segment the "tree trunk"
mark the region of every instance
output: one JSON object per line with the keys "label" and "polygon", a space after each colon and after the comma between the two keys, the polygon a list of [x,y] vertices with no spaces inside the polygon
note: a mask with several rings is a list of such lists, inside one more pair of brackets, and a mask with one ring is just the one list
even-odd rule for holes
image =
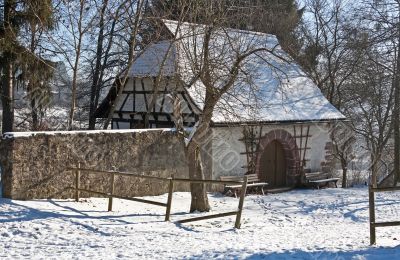
{"label": "tree trunk", "polygon": [[[400,179],[400,124],[399,120],[400,120],[399,112],[400,100],[399,96],[400,92],[399,90],[400,86],[399,81],[398,79],[395,87],[394,96],[395,94],[394,103],[393,119],[394,133],[394,186],[396,186]],[[400,71],[395,72],[399,74],[400,74]],[[399,75],[395,77],[399,77],[400,75]]]}
{"label": "tree trunk", "polygon": [[[27,88],[30,99],[31,110],[32,124],[31,129],[34,131],[38,130],[38,124],[39,126],[38,120],[38,116],[36,104],[36,100],[35,99],[37,95],[35,94],[36,90],[31,80],[30,80]],[[35,48],[36,42],[35,44],[36,34],[36,28],[35,24],[30,26],[32,32],[31,33],[30,49],[31,53],[35,53]]]}
{"label": "tree trunk", "polygon": [[77,73],[79,57],[79,53],[76,59],[74,68],[73,73],[72,89],[72,93],[70,109],[68,121],[68,130],[72,130],[73,128],[74,120],[76,105],[76,101],[77,83]]}
{"label": "tree trunk", "polygon": [[35,131],[39,130],[39,124],[38,115],[37,111],[36,102],[34,98],[32,98],[31,101],[31,108],[32,124],[32,130]]}
{"label": "tree trunk", "polygon": [[[204,178],[200,148],[197,143],[191,142],[187,148],[186,151],[189,169],[189,175],[190,179],[195,180],[203,180]],[[190,212],[198,211],[202,212],[209,211],[210,207],[207,195],[206,184],[190,184],[191,194],[191,203]]]}
{"label": "tree trunk", "polygon": [[[3,111],[2,122],[2,133],[13,131],[14,119],[14,96],[13,73],[13,68],[14,56],[11,51],[3,50],[1,62],[1,66],[3,70],[3,75],[1,79],[1,98]],[[3,29],[0,36],[2,38],[7,37],[15,39],[15,34],[12,22],[13,11],[15,7],[15,1],[11,0],[5,0],[3,3]]]}
{"label": "tree trunk", "polygon": [[96,57],[96,61],[92,84],[91,87],[90,99],[89,120],[89,130],[94,130],[96,122],[95,111],[97,107],[96,98],[99,94],[100,90],[100,85],[101,81],[100,76],[100,70],[102,69],[101,62],[103,50],[104,34],[104,15],[106,8],[108,4],[108,0],[104,0],[103,3],[100,15],[99,27],[99,31],[97,43]]}
{"label": "tree trunk", "polygon": [[[188,162],[189,170],[189,175],[190,179],[196,180],[201,180],[205,178],[202,165],[201,151],[202,147],[205,143],[209,136],[209,125],[211,121],[212,112],[216,103],[216,99],[206,98],[206,101],[208,101],[203,109],[203,113],[201,117],[198,122],[197,128],[195,132],[186,149],[186,153]],[[210,210],[210,206],[208,201],[206,185],[204,184],[191,184],[191,195],[192,199],[191,202],[190,213],[196,210],[202,212]]]}
{"label": "tree trunk", "polygon": [[[399,123],[400,117],[400,49],[399,51],[400,45],[400,36],[399,34],[397,53],[396,69],[395,73],[394,100],[393,119],[394,143],[394,185],[395,187],[400,180],[400,121]],[[400,28],[398,30],[400,33]]]}
{"label": "tree trunk", "polygon": [[345,158],[341,158],[342,175],[342,188],[346,188],[347,186],[347,162]]}
{"label": "tree trunk", "polygon": [[372,154],[371,158],[372,162],[371,167],[371,176],[370,185],[372,185],[372,187],[376,188],[378,183],[377,182],[378,166],[379,158],[377,156],[373,156]]}
{"label": "tree trunk", "polygon": [[343,177],[342,182],[342,188],[347,188],[347,167],[343,167],[345,168],[342,168],[342,179]]}
{"label": "tree trunk", "polygon": [[82,25],[84,9],[84,1],[80,1],[80,8],[78,24],[78,37],[75,49],[75,59],[73,67],[72,89],[72,92],[71,103],[68,122],[68,130],[72,130],[74,122],[75,111],[76,107],[77,86],[77,82],[79,63],[81,52],[81,47],[84,34],[82,29]]}
{"label": "tree trunk", "polygon": [[8,52],[3,52],[3,62],[4,74],[2,80],[2,93],[1,97],[3,110],[2,127],[2,133],[8,132],[12,132],[14,123],[14,96],[13,73],[13,67],[12,63],[13,61],[12,54]]}

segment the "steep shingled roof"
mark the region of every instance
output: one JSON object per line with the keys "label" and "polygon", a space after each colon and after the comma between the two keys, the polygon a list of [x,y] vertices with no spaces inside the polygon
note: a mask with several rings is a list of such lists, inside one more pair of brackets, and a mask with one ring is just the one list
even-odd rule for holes
{"label": "steep shingled roof", "polygon": [[[254,122],[258,121],[269,122],[292,121],[322,121],[340,119],[345,119],[344,115],[337,110],[323,95],[320,90],[293,60],[282,50],[276,37],[268,34],[225,28],[216,32],[210,42],[211,55],[216,68],[214,72],[216,77],[215,86],[222,85],[229,75],[229,65],[235,60],[235,53],[248,51],[253,49],[264,48],[270,50],[256,52],[245,59],[239,76],[232,89],[221,98],[214,111],[212,119],[213,123],[223,123]],[[178,40],[174,42],[164,41],[150,45],[135,61],[130,71],[130,77],[137,77],[156,76],[160,71],[160,65],[166,56],[162,72],[166,76],[178,76],[186,84],[192,81],[198,65],[194,60],[202,55],[203,40],[205,26],[187,23],[178,24],[174,21],[163,21],[167,28],[173,33],[177,33]],[[186,88],[190,96],[200,109],[204,107],[205,87],[200,79]],[[166,55],[169,48],[168,57]],[[172,44],[172,48],[168,47]]]}

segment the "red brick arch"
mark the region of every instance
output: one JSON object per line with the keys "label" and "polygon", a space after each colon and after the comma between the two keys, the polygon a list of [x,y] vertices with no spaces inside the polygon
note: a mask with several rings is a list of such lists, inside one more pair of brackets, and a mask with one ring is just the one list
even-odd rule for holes
{"label": "red brick arch", "polygon": [[300,160],[299,154],[295,138],[289,133],[282,129],[276,129],[278,130],[273,130],[269,132],[264,136],[260,140],[258,148],[256,163],[256,174],[262,179],[261,172],[261,159],[265,149],[271,142],[275,140],[281,143],[284,150],[287,170],[287,174],[286,178],[289,185],[296,185],[299,180],[299,173],[298,168]]}

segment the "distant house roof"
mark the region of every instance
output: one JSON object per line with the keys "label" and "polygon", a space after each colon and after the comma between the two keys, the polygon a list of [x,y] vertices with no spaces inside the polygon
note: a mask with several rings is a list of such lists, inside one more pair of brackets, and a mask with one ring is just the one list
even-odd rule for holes
{"label": "distant house roof", "polygon": [[[323,95],[320,90],[292,59],[281,48],[275,36],[267,34],[226,28],[220,31],[211,41],[212,50],[210,55],[216,63],[218,78],[215,82],[216,87],[226,80],[229,72],[229,66],[234,60],[235,51],[239,50],[244,52],[248,48],[265,48],[272,51],[262,51],[252,54],[245,59],[237,81],[228,93],[224,94],[214,110],[212,120],[215,123],[275,122],[290,121],[322,121],[340,119],[345,119],[344,115],[337,110]],[[173,33],[178,33],[176,42],[164,41],[150,45],[136,60],[130,70],[130,77],[145,77],[159,75],[162,62],[162,75],[167,76],[178,76],[186,84],[192,83],[186,89],[189,95],[200,109],[204,107],[205,87],[201,80],[191,82],[197,68],[193,61],[196,57],[200,57],[202,53],[203,26],[189,23],[178,23],[174,21],[164,21],[167,28]]]}

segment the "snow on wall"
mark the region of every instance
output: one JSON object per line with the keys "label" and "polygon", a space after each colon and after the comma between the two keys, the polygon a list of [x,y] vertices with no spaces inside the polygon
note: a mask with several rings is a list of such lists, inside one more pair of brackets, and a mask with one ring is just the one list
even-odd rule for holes
{"label": "snow on wall", "polygon": [[[31,133],[8,133],[6,138],[0,141],[0,161],[3,171],[2,179],[3,183],[3,196],[15,199],[60,198],[67,198],[72,197],[73,192],[65,188],[74,185],[74,174],[66,169],[70,167],[77,167],[80,162],[82,168],[102,170],[114,170],[125,171],[139,174],[168,177],[172,174],[182,178],[187,178],[187,166],[184,151],[184,144],[182,138],[170,129],[159,129],[155,130],[129,130],[107,131],[91,131]],[[118,176],[115,183],[115,189],[118,195],[131,196],[137,196],[161,194],[167,192],[167,183],[150,181],[143,179]],[[110,175],[104,174],[93,174],[81,173],[81,183],[83,187],[102,192],[109,192],[110,186]],[[186,186],[178,186],[177,190],[186,190]],[[81,194],[85,197],[89,194]]]}
{"label": "snow on wall", "polygon": [[[217,179],[221,176],[228,175],[232,175],[243,176],[247,169],[241,167],[247,165],[246,154],[239,154],[246,151],[244,143],[238,139],[243,138],[243,127],[239,126],[233,127],[213,127],[212,130],[212,147],[213,155],[212,172],[213,178]],[[329,135],[330,126],[326,123],[316,123],[310,125],[310,133],[311,137],[308,140],[308,145],[306,145],[312,149],[307,150],[305,158],[307,160],[305,168],[309,169],[312,171],[321,171],[327,160],[326,145],[331,142]],[[293,124],[281,124],[277,125],[264,125],[262,131],[262,137],[274,130],[282,130],[287,131],[290,135],[294,136]],[[296,135],[299,135],[299,127],[297,124]],[[298,147],[300,147],[300,139],[296,140]],[[303,132],[305,128],[303,125]]]}
{"label": "snow on wall", "polygon": [[171,132],[176,131],[172,128],[160,128],[158,129],[131,129],[109,130],[86,130],[64,131],[38,131],[16,132],[7,132],[2,135],[2,139],[13,139],[19,137],[32,137],[38,135],[71,135],[84,134],[91,135],[95,134],[120,133],[140,133],[152,131],[162,131]]}

